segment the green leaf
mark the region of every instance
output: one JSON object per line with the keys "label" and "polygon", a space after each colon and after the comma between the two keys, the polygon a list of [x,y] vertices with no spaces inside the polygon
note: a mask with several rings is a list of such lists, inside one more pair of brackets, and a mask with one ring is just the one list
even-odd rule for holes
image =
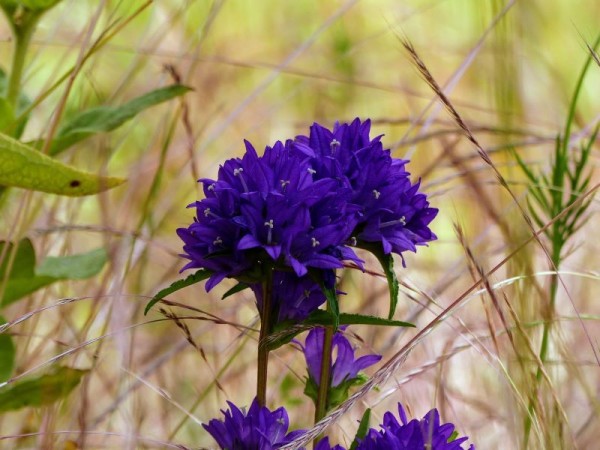
{"label": "green leaf", "polygon": [[[4,334],[0,334],[0,382],[8,380],[12,374],[14,368],[15,358],[15,347],[12,339],[10,335]],[[0,325],[1,325],[7,322],[1,315],[0,318]]]}
{"label": "green leaf", "polygon": [[38,407],[51,404],[67,396],[79,383],[81,379],[88,371],[64,367],[57,367],[51,373],[34,378],[22,381],[16,383],[0,389],[0,412],[12,411],[28,407]]}
{"label": "green leaf", "polygon": [[75,255],[58,257],[48,257],[39,265],[35,271],[36,276],[46,276],[61,279],[86,279],[98,274],[100,272],[107,261],[107,255],[104,248],[100,248],[89,252]]}
{"label": "green leaf", "polygon": [[[415,325],[410,323],[397,320],[389,319],[374,316],[346,313],[341,313],[339,316],[339,325],[368,325],[383,326],[406,327],[415,327]],[[303,323],[325,325],[331,325],[335,319],[331,316],[327,317],[327,312],[322,310],[318,310],[318,314],[313,314]]]}
{"label": "green leaf", "polygon": [[[310,314],[310,316],[301,323],[281,322],[275,328],[272,334],[276,338],[268,340],[269,349],[274,350],[290,342],[293,338],[307,329],[316,326],[329,326],[334,325],[335,321],[334,315],[324,310],[319,309]],[[415,327],[415,325],[407,322],[359,314],[341,313],[338,317],[338,325],[368,325],[383,326],[406,327]]]}
{"label": "green leaf", "polygon": [[173,283],[168,287],[158,292],[146,306],[144,311],[144,315],[148,315],[147,314],[153,306],[168,295],[172,294],[172,293],[197,283],[204,280],[208,278],[212,275],[212,272],[207,270],[201,269],[182,280],[179,280]]}
{"label": "green leaf", "polygon": [[[45,276],[36,276],[34,272],[36,259],[34,249],[30,240],[26,238],[19,242],[13,259],[12,255],[14,251],[14,243],[8,243],[8,248],[4,249],[7,244],[4,240],[0,242],[0,254],[4,254],[5,256],[0,267],[0,283],[2,292],[2,296],[0,300],[0,305],[5,306],[35,291],[56,281],[54,278]],[[7,269],[12,259],[11,271],[7,276]],[[7,280],[5,284],[3,280]]]}
{"label": "green leaf", "polygon": [[96,275],[102,268],[106,261],[106,254],[103,248],[82,254],[60,257],[47,257],[36,270],[36,258],[34,249],[30,240],[26,238],[19,242],[12,262],[10,274],[6,274],[14,247],[13,243],[8,244],[8,249],[4,250],[5,242],[0,240],[0,254],[6,254],[0,268],[0,283],[7,280],[2,289],[1,306],[5,306],[43,287],[60,280],[69,279],[83,279]]}
{"label": "green leaf", "polygon": [[[101,106],[84,111],[69,119],[58,131],[50,146],[49,155],[55,155],[65,150],[73,145],[98,133],[111,131],[119,127],[146,109],[177,97],[189,92],[191,88],[181,85],[174,85],[152,91],[119,106]],[[44,140],[30,143],[37,148],[43,148]]]}
{"label": "green leaf", "polygon": [[126,180],[110,177],[100,177],[90,173],[84,172],[55,160],[16,140],[3,133],[0,133],[0,185],[16,187],[68,196],[78,196],[94,194],[121,185]]}
{"label": "green leaf", "polygon": [[349,450],[355,450],[358,446],[358,440],[364,438],[368,432],[371,412],[371,408],[367,408],[364,413],[361,419],[357,432]]}
{"label": "green leaf", "polygon": [[0,96],[0,131],[7,131],[10,126],[12,126],[15,120],[15,116],[14,111],[12,107],[8,101],[4,98]]}
{"label": "green leaf", "polygon": [[[0,67],[0,95],[4,103],[8,104],[10,107],[10,112],[12,115],[12,121],[5,126],[6,119],[2,119],[3,125],[0,130],[5,132],[12,137],[19,139],[24,131],[29,118],[29,114],[27,114],[20,119],[17,123],[14,122],[15,114],[13,108],[5,98],[7,94],[8,82],[8,78],[5,72]],[[31,104],[31,100],[23,93],[20,93],[17,103],[17,115],[20,116],[22,112],[28,109]],[[8,114],[3,110],[2,114]],[[1,107],[6,109],[6,106]]]}
{"label": "green leaf", "polygon": [[51,8],[63,0],[20,0],[20,3],[29,8],[33,10],[46,10]]}
{"label": "green leaf", "polygon": [[0,0],[0,6],[8,12],[12,13],[19,10],[19,8],[27,8],[30,12],[40,13],[50,9],[63,0]]}
{"label": "green leaf", "polygon": [[238,283],[224,294],[223,293],[222,300],[223,300],[231,296],[248,288],[249,288],[249,285],[245,283]]}

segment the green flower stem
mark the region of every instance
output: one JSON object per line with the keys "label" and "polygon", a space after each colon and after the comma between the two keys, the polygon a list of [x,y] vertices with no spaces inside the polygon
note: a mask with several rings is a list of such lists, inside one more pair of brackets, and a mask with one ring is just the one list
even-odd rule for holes
{"label": "green flower stem", "polygon": [[332,349],[333,327],[327,326],[325,329],[322,360],[320,375],[320,381],[315,408],[315,413],[314,422],[316,423],[322,419],[327,412],[328,408],[329,393],[331,380],[331,365]]}
{"label": "green flower stem", "polygon": [[29,18],[25,23],[18,25],[13,25],[12,29],[15,41],[12,64],[9,78],[6,97],[16,114],[17,109],[17,105],[21,87],[22,78],[27,52],[38,22],[39,16],[36,15]]}
{"label": "green flower stem", "polygon": [[271,329],[271,311],[272,285],[272,268],[268,268],[265,275],[265,279],[263,283],[263,299],[261,321],[258,346],[257,381],[257,395],[258,403],[262,406],[266,406],[266,394],[267,386],[268,364],[269,348],[267,344],[267,339]]}

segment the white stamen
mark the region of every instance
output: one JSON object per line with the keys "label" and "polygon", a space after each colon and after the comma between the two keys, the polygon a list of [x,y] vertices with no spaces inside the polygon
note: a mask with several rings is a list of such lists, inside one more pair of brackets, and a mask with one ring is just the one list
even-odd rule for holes
{"label": "white stamen", "polygon": [[214,191],[215,187],[215,183],[211,184],[210,187],[209,185],[207,189],[210,191]]}
{"label": "white stamen", "polygon": [[376,199],[378,199],[380,196],[381,194],[382,193],[374,189],[373,191],[372,191],[375,198]]}
{"label": "white stamen", "polygon": [[205,217],[209,218],[207,217],[211,216],[217,219],[220,219],[220,217],[216,214],[211,211],[211,208],[205,208],[203,212],[205,216]]}
{"label": "white stamen", "polygon": [[213,241],[213,245],[215,246],[219,245],[223,243],[223,241],[222,241],[220,236],[216,236],[218,237]]}
{"label": "white stamen", "polygon": [[400,224],[404,226],[406,225],[406,220],[405,216],[401,216],[398,220],[389,221],[387,222],[381,223],[379,229],[391,226],[398,224]]}
{"label": "white stamen", "polygon": [[316,170],[312,169],[313,168],[308,168],[307,171],[312,175],[316,174]]}
{"label": "white stamen", "polygon": [[331,149],[333,155],[338,148],[339,148],[340,144],[340,142],[335,139],[333,139],[330,144],[330,147]]}
{"label": "white stamen", "polygon": [[272,231],[274,227],[273,219],[270,219],[264,223],[264,226],[268,227],[267,238],[267,244],[270,245],[271,245],[272,237]]}
{"label": "white stamen", "polygon": [[234,176],[241,178],[240,179],[240,181],[246,193],[250,192],[249,191],[248,187],[242,174],[243,170],[243,168],[237,168],[233,170]]}
{"label": "white stamen", "polygon": [[290,180],[280,180],[281,186],[283,191],[285,192],[286,187],[289,183],[290,185]]}
{"label": "white stamen", "polygon": [[354,236],[353,235],[350,239],[350,245],[352,246],[356,246],[357,244],[357,238]]}
{"label": "white stamen", "polygon": [[312,237],[311,239],[312,245],[312,247],[316,247],[321,244],[320,243],[316,238]]}

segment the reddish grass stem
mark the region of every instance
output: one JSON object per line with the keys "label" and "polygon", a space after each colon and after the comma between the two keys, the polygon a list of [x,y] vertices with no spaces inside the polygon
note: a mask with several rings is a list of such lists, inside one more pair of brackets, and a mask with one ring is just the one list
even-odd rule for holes
{"label": "reddish grass stem", "polygon": [[317,401],[315,407],[315,418],[314,422],[315,424],[324,417],[328,409],[328,397],[331,380],[330,372],[332,355],[332,348],[333,328],[329,326],[325,328],[322,358],[320,372],[320,383],[318,388]]}
{"label": "reddish grass stem", "polygon": [[265,279],[263,283],[263,294],[261,322],[258,345],[257,380],[257,397],[258,401],[261,406],[266,406],[267,377],[268,373],[268,363],[269,349],[267,343],[267,339],[269,335],[271,326],[271,308],[272,286],[272,268],[268,268],[265,275]]}

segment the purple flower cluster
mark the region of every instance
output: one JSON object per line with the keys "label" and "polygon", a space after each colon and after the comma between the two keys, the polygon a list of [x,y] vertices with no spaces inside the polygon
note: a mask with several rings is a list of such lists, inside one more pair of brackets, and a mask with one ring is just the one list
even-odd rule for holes
{"label": "purple flower cluster", "polygon": [[228,402],[230,409],[226,411],[222,411],[224,415],[224,420],[213,419],[203,426],[213,437],[221,449],[234,450],[244,450],[248,449],[269,450],[278,448],[290,442],[305,431],[299,430],[288,433],[289,419],[286,409],[281,407],[272,412],[266,407],[261,407],[255,398],[247,412],[242,411],[232,403]]}
{"label": "purple flower cluster", "polygon": [[428,226],[438,210],[430,207],[425,195],[418,192],[419,183],[411,184],[404,160],[392,158],[389,150],[384,150],[379,137],[369,139],[370,121],[355,120],[350,124],[336,124],[332,131],[316,123],[311,127],[309,136],[302,136],[267,147],[261,157],[247,141],[245,156],[228,160],[221,166],[216,180],[202,178],[205,198],[189,206],[197,208],[195,220],[189,227],[176,230],[184,243],[184,256],[190,261],[183,269],[202,268],[213,273],[206,285],[208,291],[226,277],[234,277],[251,283],[263,277],[261,270],[271,266],[283,271],[288,270],[303,278],[311,268],[320,272],[343,267],[344,260],[362,264],[351,247],[379,245],[384,253],[409,251],[436,238]]}
{"label": "purple flower cluster", "polygon": [[[265,407],[260,406],[255,398],[247,412],[228,402],[230,410],[221,412],[225,415],[223,420],[213,419],[203,426],[215,440],[222,450],[268,450],[277,449],[289,443],[304,433],[306,430],[296,430],[288,433],[289,421],[287,411],[282,407],[272,411]],[[340,445],[331,446],[326,436],[315,446],[315,450],[344,450]]]}
{"label": "purple flower cluster", "polygon": [[[438,409],[432,409],[420,420],[415,419],[408,421],[406,414],[401,404],[398,404],[400,423],[390,411],[384,415],[383,423],[380,430],[370,429],[364,439],[360,440],[357,450],[385,450],[389,449],[402,450],[463,450],[463,444],[469,437],[455,437],[455,426],[451,423],[441,424]],[[471,444],[467,450],[475,450],[475,446]]]}
{"label": "purple flower cluster", "polygon": [[[260,407],[255,398],[247,412],[243,411],[229,401],[229,411],[223,411],[224,420],[213,419],[203,426],[213,437],[222,450],[270,450],[279,448],[289,443],[303,434],[306,430],[296,430],[288,433],[289,421],[287,412],[283,406],[271,412],[267,407]],[[398,404],[400,423],[390,411],[386,413],[380,430],[370,429],[363,439],[358,439],[357,450],[464,450],[463,445],[469,438],[456,436],[455,427],[452,423],[441,424],[438,411],[434,409],[429,412],[420,420],[414,419],[409,421],[401,404]],[[341,445],[332,446],[326,436],[315,446],[315,450],[345,450]],[[475,450],[475,446],[471,444],[467,450]]]}
{"label": "purple flower cluster", "polygon": [[393,252],[399,254],[407,250],[416,251],[416,246],[437,239],[428,226],[437,214],[438,210],[430,207],[425,195],[418,192],[420,183],[410,184],[409,173],[405,170],[406,160],[392,158],[390,151],[383,148],[380,135],[370,140],[370,121],[355,120],[349,124],[336,124],[331,131],[316,123],[311,127],[309,136],[297,136],[295,143],[296,148],[312,156],[311,161],[317,179],[329,177],[342,180],[343,186],[351,191],[351,202],[360,208],[359,220],[351,238],[356,239],[359,247],[361,243],[381,243],[385,255]]}

